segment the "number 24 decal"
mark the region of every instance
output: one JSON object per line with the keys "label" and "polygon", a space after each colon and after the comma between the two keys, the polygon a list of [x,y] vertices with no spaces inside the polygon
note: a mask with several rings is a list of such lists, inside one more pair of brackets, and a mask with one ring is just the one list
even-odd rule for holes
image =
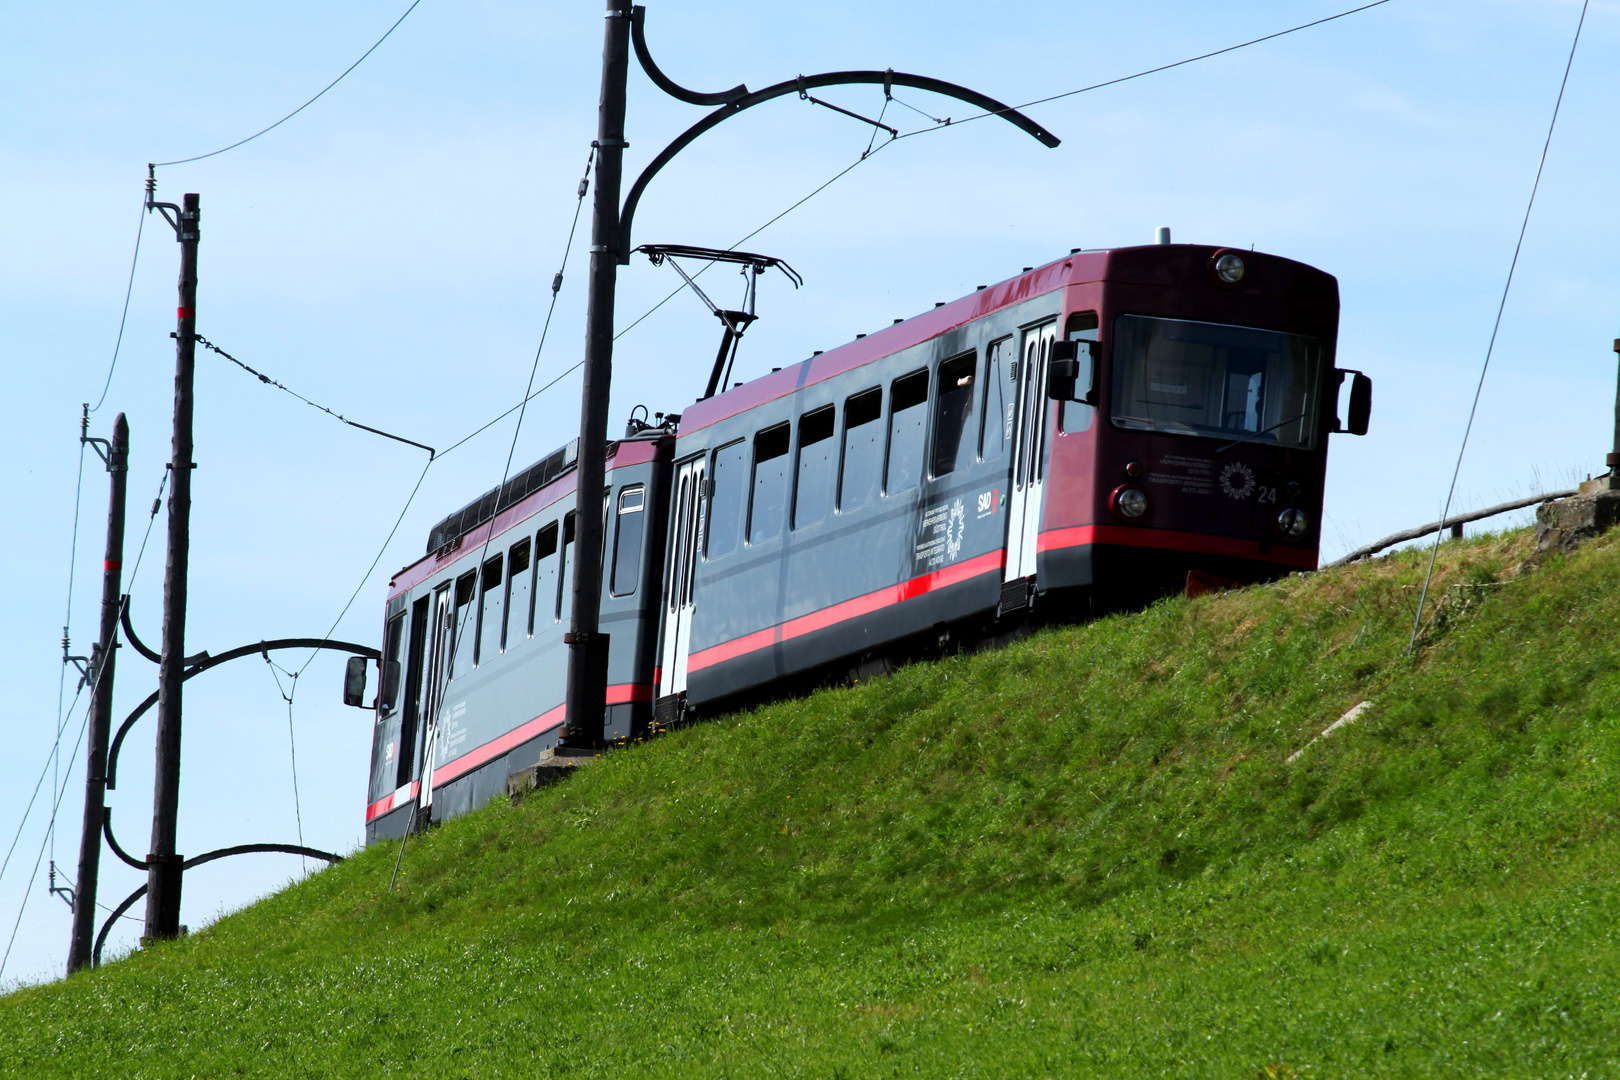
{"label": "number 24 decal", "polygon": [[1257,502],[1275,504],[1278,500],[1279,489],[1272,487],[1268,487],[1264,485],[1259,485],[1257,493]]}

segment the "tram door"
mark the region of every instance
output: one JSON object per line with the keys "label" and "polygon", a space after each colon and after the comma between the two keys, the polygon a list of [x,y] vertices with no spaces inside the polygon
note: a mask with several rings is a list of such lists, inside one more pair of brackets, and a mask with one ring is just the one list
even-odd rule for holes
{"label": "tram door", "polygon": [[658,694],[659,699],[682,693],[686,690],[690,632],[694,605],[695,566],[702,550],[702,536],[707,500],[705,458],[699,457],[677,466],[667,566],[668,572],[662,613],[660,671]]}
{"label": "tram door", "polygon": [[453,582],[447,582],[435,591],[431,616],[432,634],[429,643],[429,657],[423,715],[426,723],[421,756],[419,806],[425,810],[432,806],[432,783],[440,718],[443,705],[448,664],[453,651],[455,629],[452,599]]}
{"label": "tram door", "polygon": [[1036,541],[1041,518],[1047,424],[1046,377],[1051,344],[1055,340],[1057,325],[1053,322],[1023,331],[1019,368],[1017,408],[1014,427],[1011,487],[1007,507],[1007,542],[1004,582],[1032,577],[1036,571]]}

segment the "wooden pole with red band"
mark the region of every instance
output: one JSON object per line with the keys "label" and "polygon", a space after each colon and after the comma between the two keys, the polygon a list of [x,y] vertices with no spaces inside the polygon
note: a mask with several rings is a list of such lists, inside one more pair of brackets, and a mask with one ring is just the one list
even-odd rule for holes
{"label": "wooden pole with red band", "polygon": [[86,677],[91,685],[85,800],[79,861],[75,887],[72,928],[67,969],[69,975],[90,965],[96,920],[96,904],[105,802],[106,772],[118,630],[121,610],[121,564],[124,541],[129,426],[122,412],[116,418],[107,456],[110,490],[99,639]]}
{"label": "wooden pole with red band", "polygon": [[177,318],[175,396],[162,639],[160,667],[153,828],[147,863],[149,874],[144,936],[164,940],[178,936],[183,860],[176,847],[185,630],[193,442],[193,412],[199,199],[196,193],[186,193],[179,216],[177,235],[181,248]]}

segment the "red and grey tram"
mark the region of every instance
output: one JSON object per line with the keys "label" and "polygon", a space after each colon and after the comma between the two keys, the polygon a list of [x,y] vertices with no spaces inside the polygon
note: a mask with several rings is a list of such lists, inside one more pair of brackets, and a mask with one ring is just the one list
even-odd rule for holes
{"label": "red and grey tram", "polygon": [[[1164,244],[1075,253],[699,402],[662,427],[641,430],[608,448],[601,629],[611,637],[604,740],[633,736],[654,722],[706,711],[904,650],[920,639],[1000,633],[1028,618],[1069,618],[1206,584],[1254,582],[1316,567],[1329,433],[1366,431],[1371,382],[1333,365],[1339,301],[1333,276],[1276,255],[1195,245]],[[532,764],[561,734],[574,489],[571,445],[435,526],[425,555],[390,582],[367,816],[367,840],[399,834],[423,803],[441,820],[505,794],[507,775]]]}

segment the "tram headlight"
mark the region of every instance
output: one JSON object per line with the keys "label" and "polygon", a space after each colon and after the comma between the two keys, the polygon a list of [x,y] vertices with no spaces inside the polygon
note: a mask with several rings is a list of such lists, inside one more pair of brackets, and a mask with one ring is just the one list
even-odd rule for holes
{"label": "tram headlight", "polygon": [[1234,254],[1226,254],[1217,259],[1214,266],[1216,277],[1224,284],[1235,285],[1242,281],[1245,275],[1246,269],[1244,262],[1240,257]]}
{"label": "tram headlight", "polygon": [[1140,519],[1149,511],[1150,503],[1147,494],[1138,487],[1123,485],[1114,491],[1110,500],[1112,510],[1119,516],[1128,520]]}
{"label": "tram headlight", "polygon": [[1308,517],[1303,511],[1290,507],[1279,512],[1276,521],[1278,531],[1284,536],[1290,538],[1299,538],[1306,532],[1309,525]]}

